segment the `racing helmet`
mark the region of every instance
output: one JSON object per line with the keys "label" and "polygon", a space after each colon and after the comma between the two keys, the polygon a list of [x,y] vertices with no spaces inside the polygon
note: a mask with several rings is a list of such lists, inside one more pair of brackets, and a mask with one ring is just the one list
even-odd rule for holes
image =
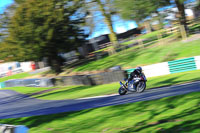
{"label": "racing helmet", "polygon": [[142,73],[142,67],[137,67],[136,70],[140,73]]}

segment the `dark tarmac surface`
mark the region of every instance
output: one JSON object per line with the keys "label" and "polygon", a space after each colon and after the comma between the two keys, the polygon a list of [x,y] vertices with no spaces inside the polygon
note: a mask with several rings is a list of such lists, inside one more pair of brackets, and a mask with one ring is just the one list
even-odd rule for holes
{"label": "dark tarmac surface", "polygon": [[[123,96],[117,95],[101,97],[91,98],[87,99],[65,100],[41,100],[29,97],[29,96],[17,93],[17,92],[9,90],[0,90],[0,119],[12,118],[25,117],[39,115],[43,115],[60,113],[64,112],[77,111],[81,110],[86,109],[101,107],[114,105],[118,105],[128,103],[132,103],[140,101],[146,101],[155,99],[159,99],[165,97],[180,95],[200,91],[200,81],[197,82],[195,82],[186,84],[164,87],[154,89],[146,90],[142,93],[131,93]],[[118,91],[116,88],[116,92]]]}

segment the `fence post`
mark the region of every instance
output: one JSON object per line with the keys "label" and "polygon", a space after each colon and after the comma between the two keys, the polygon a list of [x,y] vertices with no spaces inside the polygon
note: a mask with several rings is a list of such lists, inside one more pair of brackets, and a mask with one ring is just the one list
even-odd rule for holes
{"label": "fence post", "polygon": [[140,47],[141,46],[144,48],[143,40],[142,39],[138,39],[138,43]]}
{"label": "fence post", "polygon": [[157,35],[158,40],[159,44],[163,44],[162,39],[162,34],[159,32]]}
{"label": "fence post", "polygon": [[115,54],[115,50],[113,46],[111,46],[111,49],[110,47],[108,51],[109,55],[111,55]]}
{"label": "fence post", "polygon": [[187,38],[186,30],[185,29],[184,25],[180,25],[180,29],[181,35],[183,40]]}

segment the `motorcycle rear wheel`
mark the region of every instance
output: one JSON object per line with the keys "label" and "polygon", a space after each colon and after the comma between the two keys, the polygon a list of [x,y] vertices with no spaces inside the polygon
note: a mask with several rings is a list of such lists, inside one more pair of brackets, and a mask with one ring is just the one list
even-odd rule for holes
{"label": "motorcycle rear wheel", "polygon": [[120,87],[118,91],[119,94],[121,95],[125,95],[127,93],[127,89],[126,91],[123,87]]}

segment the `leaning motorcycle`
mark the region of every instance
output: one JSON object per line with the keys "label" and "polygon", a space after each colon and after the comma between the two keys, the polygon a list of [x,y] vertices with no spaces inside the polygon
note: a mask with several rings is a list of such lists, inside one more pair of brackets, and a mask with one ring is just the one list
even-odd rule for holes
{"label": "leaning motorcycle", "polygon": [[136,92],[140,93],[144,91],[146,88],[146,83],[147,81],[145,76],[144,75],[137,77],[133,78],[133,80],[128,82],[127,78],[126,80],[125,78],[125,83],[122,83],[120,80],[120,87],[118,91],[120,95],[124,95],[128,92]]}

